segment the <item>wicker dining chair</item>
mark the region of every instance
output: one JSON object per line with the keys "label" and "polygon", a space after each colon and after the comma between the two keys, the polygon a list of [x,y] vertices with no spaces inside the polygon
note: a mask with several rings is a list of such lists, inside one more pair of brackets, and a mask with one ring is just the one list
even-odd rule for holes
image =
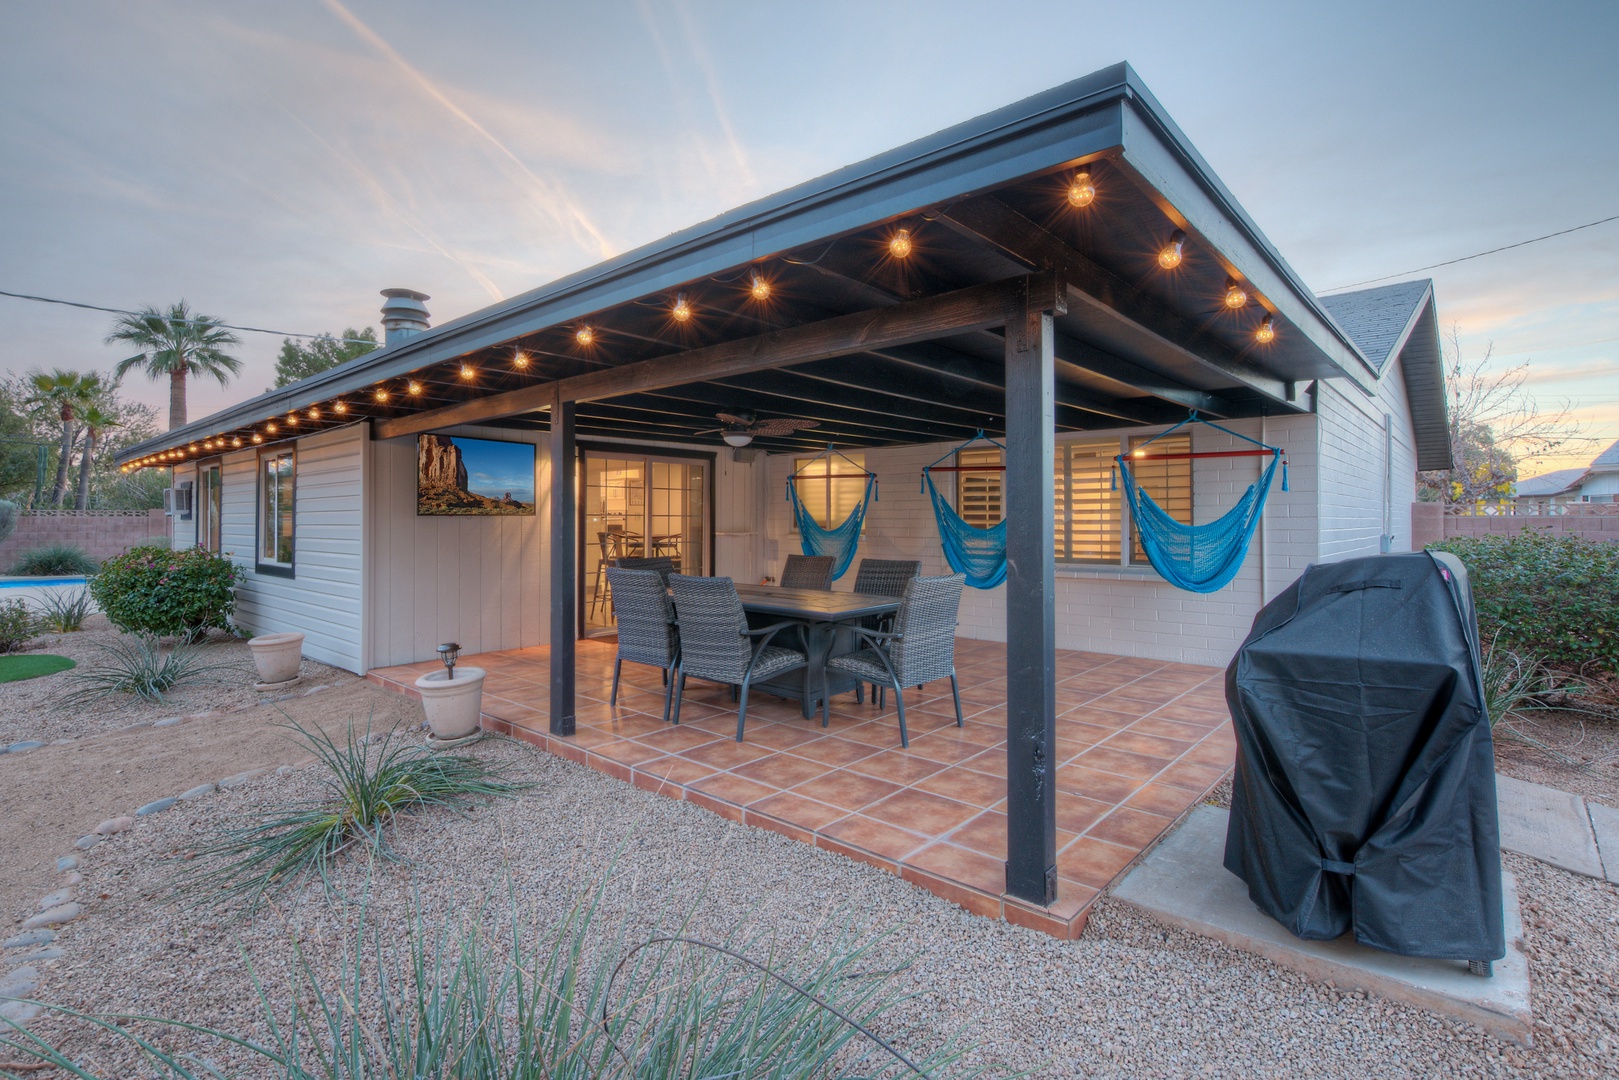
{"label": "wicker dining chair", "polygon": [[677,571],[675,560],[667,556],[625,556],[617,559],[613,565],[624,569],[649,570],[657,572],[666,587],[671,574]]}
{"label": "wicker dining chair", "polygon": [[[863,557],[859,563],[853,592],[858,593],[902,597],[909,582],[920,575],[921,564],[919,560],[894,560]],[[887,631],[892,629],[894,613],[866,617],[860,624],[870,630]],[[872,684],[873,701],[879,701],[879,687]],[[857,693],[857,701],[864,697]]]}
{"label": "wicker dining chair", "polygon": [[849,628],[862,645],[855,651],[827,659],[826,667],[853,675],[859,680],[894,689],[902,746],[909,747],[902,687],[919,686],[942,677],[950,678],[958,726],[963,726],[958,683],[953,660],[956,626],[965,575],[959,574],[913,578],[907,585],[891,632],[874,631],[861,627]]}
{"label": "wicker dining chair", "polygon": [[609,705],[616,705],[622,664],[625,660],[659,667],[664,673],[665,686],[664,721],[669,721],[674,680],[670,673],[678,666],[680,655],[680,640],[676,629],[674,613],[663,578],[653,569],[635,569],[611,567],[606,571],[616,610],[618,640]]}
{"label": "wicker dining chair", "polygon": [[780,583],[783,588],[831,590],[835,561],[832,556],[813,556],[794,554],[787,556]]}
{"label": "wicker dining chair", "polygon": [[[678,725],[687,675],[740,687],[736,741],[743,741],[750,684],[808,665],[806,653],[770,644],[781,630],[796,625],[789,619],[751,631],[732,579],[725,577],[699,577],[674,574],[670,579],[681,647],[674,682],[674,722]],[[830,721],[823,699],[823,727]]]}

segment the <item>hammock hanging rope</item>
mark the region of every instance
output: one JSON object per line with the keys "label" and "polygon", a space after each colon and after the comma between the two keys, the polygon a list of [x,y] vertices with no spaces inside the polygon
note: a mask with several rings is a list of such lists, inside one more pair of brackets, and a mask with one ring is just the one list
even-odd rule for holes
{"label": "hammock hanging rope", "polygon": [[[1283,492],[1288,490],[1287,468],[1282,450],[1201,418],[1193,411],[1187,419],[1136,448],[1131,459],[1119,454],[1115,459],[1138,536],[1153,568],[1169,582],[1185,590],[1201,593],[1214,592],[1230,582],[1240,569],[1267,500],[1277,468],[1281,467]],[[1156,458],[1259,455],[1267,453],[1271,459],[1256,482],[1250,485],[1234,507],[1214,521],[1197,527],[1174,520],[1137,482],[1130,466]],[[1206,455],[1193,453],[1138,456],[1146,446],[1195,421],[1257,446],[1255,451],[1225,451]]]}
{"label": "hammock hanging rope", "polygon": [[[877,476],[828,444],[826,451],[807,462],[805,468],[817,461],[826,460],[826,473],[805,477],[814,480],[861,477],[866,481],[862,499],[842,523],[831,529],[824,528],[817,523],[799,496],[795,483],[803,473],[802,469],[786,478],[787,498],[791,505],[795,524],[801,535],[802,554],[813,556],[828,555],[834,557],[833,580],[840,578],[847,572],[857,550],[865,516],[871,502],[877,499]],[[834,455],[858,469],[856,473],[833,474]]]}
{"label": "hammock hanging rope", "polygon": [[[967,585],[981,590],[999,586],[1006,578],[1006,524],[1004,520],[988,528],[978,528],[962,519],[948,500],[937,491],[931,473],[943,461],[975,442],[986,442],[1005,451],[1005,447],[980,431],[973,438],[950,451],[922,470],[923,487],[931,500],[945,557],[952,570],[963,574]],[[1002,468],[985,465],[984,469]],[[957,472],[966,467],[953,467]]]}

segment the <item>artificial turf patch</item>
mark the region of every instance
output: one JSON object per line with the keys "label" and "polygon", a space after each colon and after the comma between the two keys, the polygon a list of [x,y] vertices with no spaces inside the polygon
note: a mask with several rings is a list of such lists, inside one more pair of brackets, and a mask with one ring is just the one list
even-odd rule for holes
{"label": "artificial turf patch", "polygon": [[0,656],[0,683],[6,683],[20,681],[53,674],[73,668],[77,663],[73,660],[62,656],[50,654],[21,654],[17,655]]}

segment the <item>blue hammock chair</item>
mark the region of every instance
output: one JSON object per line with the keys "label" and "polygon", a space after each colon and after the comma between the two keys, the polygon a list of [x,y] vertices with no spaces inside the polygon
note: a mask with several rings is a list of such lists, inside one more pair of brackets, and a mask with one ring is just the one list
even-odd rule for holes
{"label": "blue hammock chair", "polygon": [[[1138,456],[1145,447],[1189,423],[1201,423],[1259,447],[1250,454],[1269,454],[1271,459],[1257,481],[1249,487],[1234,507],[1215,521],[1197,527],[1176,521],[1139,486],[1132,472],[1132,459],[1120,454],[1116,458],[1118,473],[1123,479],[1125,498],[1136,524],[1136,532],[1152,566],[1165,579],[1180,588],[1197,593],[1211,593],[1227,585],[1239,571],[1264,508],[1279,464],[1281,469],[1283,491],[1288,491],[1287,468],[1282,450],[1203,419],[1194,412],[1185,420],[1136,448],[1133,454]],[[1134,459],[1136,464],[1154,459],[1152,454]]]}
{"label": "blue hammock chair", "polygon": [[988,528],[978,528],[962,519],[948,500],[937,491],[930,472],[940,463],[975,442],[986,442],[1004,451],[1006,447],[980,432],[971,439],[947,453],[922,470],[923,486],[931,500],[945,557],[952,570],[963,574],[967,585],[980,589],[991,589],[1001,584],[1006,578],[1006,524],[1004,520]]}
{"label": "blue hammock chair", "polygon": [[[829,445],[826,451],[810,461],[827,460],[827,472],[807,478],[817,480],[856,476],[865,477],[866,483],[862,499],[842,523],[831,529],[820,527],[800,498],[795,484],[803,470],[788,476],[786,485],[788,500],[791,504],[795,524],[800,533],[802,554],[813,556],[825,555],[834,557],[833,580],[839,579],[848,571],[857,549],[865,517],[871,503],[877,499],[877,482],[875,473],[870,472]],[[860,471],[856,473],[833,474],[834,458],[841,458]]]}

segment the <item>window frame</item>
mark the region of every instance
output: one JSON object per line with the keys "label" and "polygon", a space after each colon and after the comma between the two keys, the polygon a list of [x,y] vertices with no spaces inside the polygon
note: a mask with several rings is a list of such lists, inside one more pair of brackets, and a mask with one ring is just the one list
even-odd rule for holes
{"label": "window frame", "polygon": [[[255,494],[255,528],[254,539],[255,571],[261,575],[296,578],[297,462],[296,446],[284,446],[260,450],[256,458],[257,480]],[[266,462],[284,458],[291,461],[291,504],[286,511],[291,519],[291,557],[285,562],[266,557],[263,549],[267,487]]]}
{"label": "window frame", "polygon": [[[196,478],[197,482],[194,494],[195,546],[219,554],[223,549],[223,463],[218,458],[199,463]],[[219,504],[217,509],[208,497],[211,491],[219,493]],[[211,490],[208,484],[209,475],[217,477],[217,486]],[[210,526],[217,537],[209,537]]]}

